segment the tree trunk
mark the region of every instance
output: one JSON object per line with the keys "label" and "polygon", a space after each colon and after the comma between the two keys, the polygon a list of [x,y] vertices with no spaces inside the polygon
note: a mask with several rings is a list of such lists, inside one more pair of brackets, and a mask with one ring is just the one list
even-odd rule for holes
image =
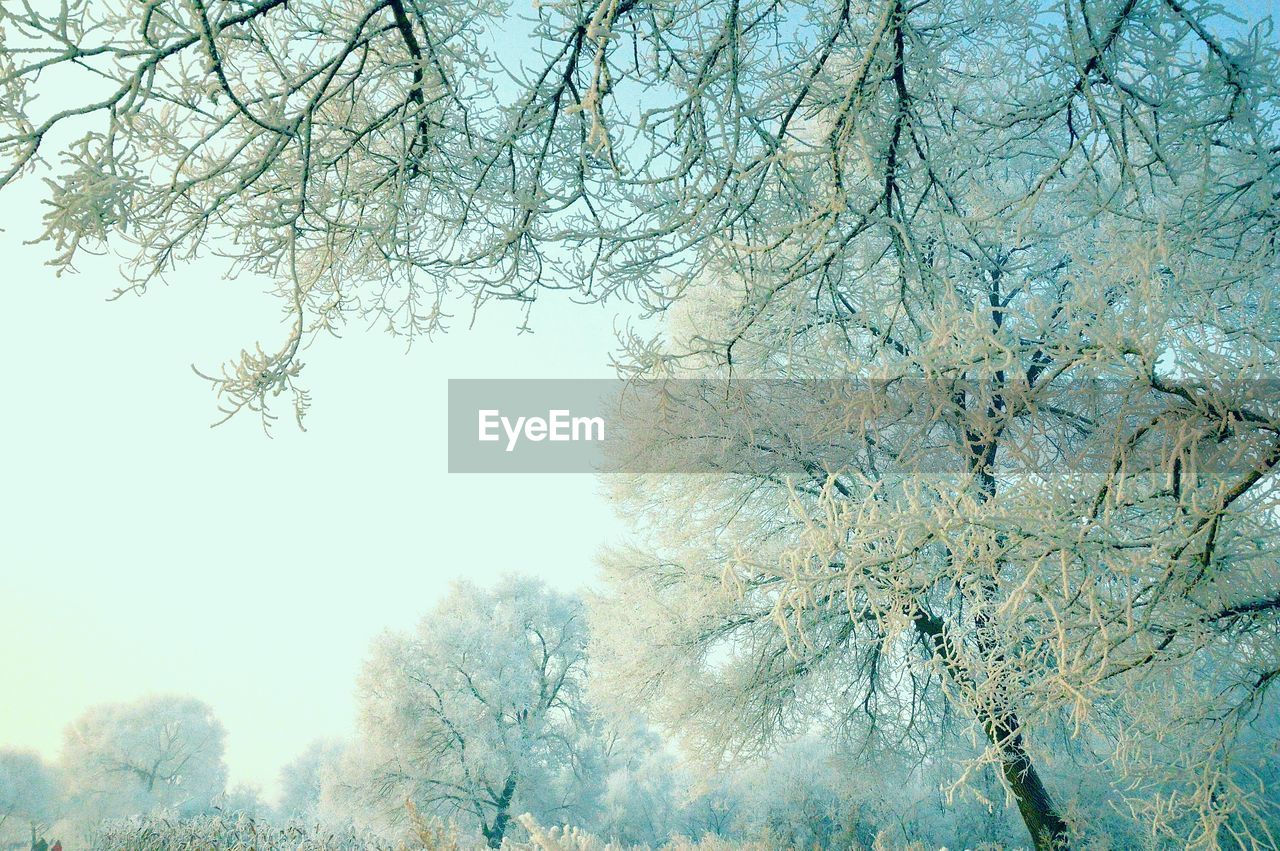
{"label": "tree trunk", "polygon": [[[1012,793],[1037,851],[1069,848],[1069,833],[1066,825],[1026,751],[1019,718],[1002,690],[990,718],[979,718],[990,740],[1000,751],[1002,774]],[[996,392],[985,410],[985,428],[977,431],[966,427],[965,440],[970,450],[968,469],[978,485],[976,497],[980,504],[985,504],[997,494],[997,481],[994,472],[1003,426],[997,424],[1006,408],[1002,393]],[[958,649],[952,645],[942,619],[922,613],[916,619],[917,629],[930,637],[933,650],[940,656],[953,679],[965,676]],[[1003,661],[1003,653],[995,626],[980,608],[974,617],[977,645],[982,656]],[[989,295],[993,330],[998,331],[1003,323],[1001,284],[1002,272],[998,267],[991,270]],[[998,589],[993,578],[983,583],[984,601],[991,606],[997,597]],[[1004,386],[1004,371],[998,371],[995,378],[998,389]],[[1003,538],[997,538],[1003,547]]]}
{"label": "tree trunk", "polygon": [[[1062,851],[1070,847],[1068,828],[1056,807],[1025,749],[1016,714],[1006,710],[996,722],[982,721],[990,740],[1000,749],[1002,773],[1015,799],[1021,816],[1037,851]],[[941,618],[920,612],[914,620],[915,630],[927,639],[928,646],[942,661],[950,677],[961,682],[965,675],[947,635]]]}
{"label": "tree trunk", "polygon": [[1006,745],[1003,750],[1002,772],[1013,792],[1020,813],[1038,851],[1069,848],[1069,837],[1067,825],[1059,814],[1049,793],[1020,742],[1015,745]]}
{"label": "tree trunk", "polygon": [[482,830],[489,848],[499,848],[502,844],[510,819],[510,806],[517,783],[515,773],[509,775],[501,792],[496,801],[496,812],[491,826]]}

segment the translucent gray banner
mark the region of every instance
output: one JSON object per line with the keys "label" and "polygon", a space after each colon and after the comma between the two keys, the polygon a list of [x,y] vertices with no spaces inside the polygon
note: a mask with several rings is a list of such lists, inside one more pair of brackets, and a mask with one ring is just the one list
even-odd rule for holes
{"label": "translucent gray banner", "polygon": [[[1280,382],[1268,380],[1172,381],[1062,380],[1031,385],[1024,381],[922,380],[565,380],[450,380],[449,385],[449,471],[455,473],[738,473],[779,480],[812,479],[847,469],[876,469],[878,463],[922,473],[970,470],[987,463],[1014,464],[1029,471],[1040,465],[1092,463],[1112,454],[1121,440],[1162,454],[1170,441],[1215,440],[1222,450],[1277,434],[1280,427]],[[1003,455],[985,461],[976,455],[999,443]]]}

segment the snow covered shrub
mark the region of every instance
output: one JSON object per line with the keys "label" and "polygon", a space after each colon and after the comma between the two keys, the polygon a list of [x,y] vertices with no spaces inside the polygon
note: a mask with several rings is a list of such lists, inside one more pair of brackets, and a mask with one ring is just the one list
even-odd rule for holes
{"label": "snow covered shrub", "polygon": [[400,851],[398,846],[385,843],[369,834],[351,830],[333,830],[313,828],[297,823],[277,827],[245,815],[231,816],[216,814],[183,819],[155,818],[136,818],[106,822],[91,842],[94,851],[285,851]]}

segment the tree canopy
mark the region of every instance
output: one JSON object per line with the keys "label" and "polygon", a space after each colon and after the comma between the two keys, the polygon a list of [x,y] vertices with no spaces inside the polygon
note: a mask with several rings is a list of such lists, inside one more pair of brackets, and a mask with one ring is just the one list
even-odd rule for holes
{"label": "tree canopy", "polygon": [[96,818],[116,818],[155,811],[190,813],[207,810],[226,791],[226,768],[224,762],[225,730],[206,703],[187,697],[157,696],[126,704],[108,704],[92,707],[66,729],[60,762],[67,799],[84,815]]}
{"label": "tree canopy", "polygon": [[450,817],[478,826],[491,847],[499,847],[514,817],[525,811],[564,822],[587,816],[598,791],[604,737],[586,702],[586,623],[581,601],[555,592],[536,580],[511,578],[489,590],[461,583],[422,620],[414,635],[387,635],[374,649],[362,677],[360,691],[360,737],[347,758],[346,776],[332,788],[375,823],[403,821],[407,801],[421,812]]}
{"label": "tree canopy", "polygon": [[1060,258],[1010,243],[999,231],[1016,228],[1036,242],[1075,235],[1095,211],[1148,231],[1159,230],[1170,206],[1185,210],[1167,240],[1199,240],[1208,259],[1244,262],[1250,244],[1266,243],[1274,168],[1275,54],[1264,27],[1229,38],[1218,32],[1219,7],[1164,0],[1062,4],[862,0],[851,2],[543,2],[522,19],[504,4],[389,0],[153,0],[140,4],[75,0],[52,7],[21,1],[0,10],[0,187],[48,164],[50,203],[44,235],[68,267],[79,251],[109,244],[129,255],[132,287],[139,289],[201,252],[224,254],[236,267],[273,275],[292,321],[283,344],[247,350],[216,381],[229,414],[293,390],[301,412],[297,351],[304,338],[361,315],[411,335],[440,329],[452,313],[496,297],[531,301],[546,287],[592,299],[620,293],[662,309],[707,268],[753,274],[740,325],[774,294],[803,291],[836,305],[873,268],[911,285],[1008,258],[1049,271]]}

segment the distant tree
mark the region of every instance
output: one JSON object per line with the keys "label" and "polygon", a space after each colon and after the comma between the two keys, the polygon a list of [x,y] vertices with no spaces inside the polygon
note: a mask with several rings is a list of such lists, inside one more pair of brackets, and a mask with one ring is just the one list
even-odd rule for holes
{"label": "distant tree", "polygon": [[251,784],[240,783],[235,785],[213,800],[211,809],[232,815],[243,816],[247,818],[266,821],[274,814],[272,809],[263,798],[260,788]]}
{"label": "distant tree", "polygon": [[16,844],[42,833],[58,816],[60,795],[54,771],[36,753],[9,749],[0,749],[0,843]]}
{"label": "distant tree", "polygon": [[608,839],[627,845],[661,846],[673,833],[683,832],[680,817],[687,785],[676,756],[665,747],[661,736],[638,723],[627,723],[616,733],[612,744],[600,815],[594,825],[595,832]]}
{"label": "distant tree", "polygon": [[288,819],[295,818],[309,821],[315,819],[321,798],[324,775],[339,764],[345,747],[344,743],[328,740],[319,740],[312,743],[298,756],[280,771],[281,796],[277,811],[281,818]]}
{"label": "distant tree", "polygon": [[226,784],[224,757],[225,730],[208,705],[191,697],[149,697],[130,704],[111,704],[91,708],[66,729],[60,765],[70,800],[83,815],[92,819],[127,816],[164,810],[181,814],[207,811],[224,792]]}
{"label": "distant tree", "polygon": [[[344,793],[373,820],[397,822],[404,818],[406,801],[425,814],[457,818],[477,825],[491,847],[499,847],[515,815],[528,810],[544,822],[579,821],[588,817],[600,793],[600,737],[584,696],[587,634],[582,602],[530,579],[509,578],[490,590],[458,583],[412,634],[388,634],[376,644],[361,678],[359,736],[335,782],[349,786]],[[342,790],[325,790],[331,798]]]}
{"label": "distant tree", "polygon": [[762,837],[779,847],[806,848],[870,847],[885,824],[881,823],[882,812],[876,812],[858,793],[868,791],[859,781],[858,772],[863,764],[860,760],[842,759],[826,744],[810,740],[792,743],[775,754],[765,765],[742,772],[737,784],[744,802],[743,813],[746,822],[738,828],[748,835]]}

